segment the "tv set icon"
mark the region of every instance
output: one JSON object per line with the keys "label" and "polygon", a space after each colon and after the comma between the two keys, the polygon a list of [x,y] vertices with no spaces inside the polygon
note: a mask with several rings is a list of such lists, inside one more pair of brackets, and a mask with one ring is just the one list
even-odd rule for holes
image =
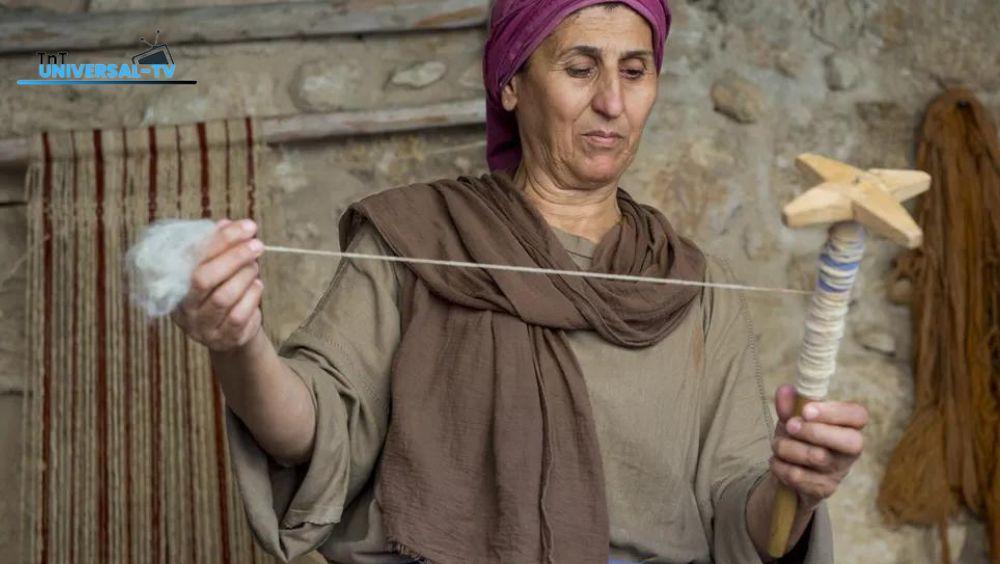
{"label": "tv set icon", "polygon": [[150,48],[143,52],[132,57],[133,64],[156,65],[173,65],[174,63],[166,43],[158,43],[160,31],[156,29],[156,35],[152,44],[146,41],[144,37],[138,38]]}

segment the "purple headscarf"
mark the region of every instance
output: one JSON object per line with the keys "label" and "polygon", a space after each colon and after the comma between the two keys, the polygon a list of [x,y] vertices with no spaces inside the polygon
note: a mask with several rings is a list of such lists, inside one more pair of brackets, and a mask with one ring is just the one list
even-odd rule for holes
{"label": "purple headscarf", "polygon": [[[487,96],[487,159],[490,170],[515,168],[521,160],[521,146],[515,114],[504,109],[501,102],[502,89],[543,40],[571,13],[594,4],[612,3],[607,0],[496,0],[491,13],[489,36],[485,45],[483,64],[483,74]],[[666,0],[617,0],[613,2],[627,5],[648,21],[654,33],[653,49],[658,73],[662,67],[664,42],[669,32],[671,17]]]}

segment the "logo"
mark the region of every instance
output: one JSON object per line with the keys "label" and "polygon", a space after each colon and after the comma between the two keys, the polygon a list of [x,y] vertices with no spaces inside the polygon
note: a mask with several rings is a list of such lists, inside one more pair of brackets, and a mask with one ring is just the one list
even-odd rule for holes
{"label": "logo", "polygon": [[67,51],[50,52],[38,51],[38,79],[19,79],[17,83],[24,86],[45,85],[79,85],[83,84],[138,85],[177,84],[196,84],[197,80],[184,80],[174,79],[176,68],[173,58],[166,43],[159,43],[160,30],[158,28],[152,44],[143,37],[138,38],[148,48],[131,58],[131,63],[75,63],[67,62]]}

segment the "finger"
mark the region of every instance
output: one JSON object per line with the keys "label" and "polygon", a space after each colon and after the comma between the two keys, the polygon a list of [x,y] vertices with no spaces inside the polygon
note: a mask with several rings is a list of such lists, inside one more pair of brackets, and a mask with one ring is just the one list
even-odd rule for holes
{"label": "finger", "polygon": [[201,258],[203,263],[213,259],[221,254],[231,247],[249,239],[256,233],[257,227],[254,221],[247,219],[231,222],[221,225],[217,224],[216,232],[205,247],[201,250]]}
{"label": "finger", "polygon": [[263,289],[263,283],[258,279],[254,279],[239,301],[228,311],[220,327],[221,331],[225,333],[236,333],[241,337],[245,327],[251,320],[258,309]]}
{"label": "finger", "polygon": [[813,445],[787,437],[778,437],[773,440],[772,449],[776,457],[785,462],[823,472],[829,472],[835,469],[836,461],[834,454],[825,448]]}
{"label": "finger", "polygon": [[171,312],[170,315],[171,318],[174,323],[185,332],[189,332],[188,320],[187,313],[183,308],[179,307]]}
{"label": "finger", "polygon": [[218,286],[236,274],[240,269],[256,260],[263,251],[263,244],[256,238],[230,249],[213,259],[198,266],[192,275],[191,290],[186,300],[188,306],[200,307]]}
{"label": "finger", "polygon": [[840,402],[828,401],[826,402],[812,402],[804,408],[802,413],[804,420],[812,422],[818,422],[861,429],[869,422],[869,414],[866,408],[859,404],[851,402]]}
{"label": "finger", "polygon": [[256,332],[260,329],[262,321],[262,313],[258,303],[258,307],[254,309],[251,319],[247,322],[236,344],[241,345],[249,342]]}
{"label": "finger", "polygon": [[199,323],[206,327],[214,328],[220,325],[226,317],[227,313],[243,298],[258,275],[259,269],[256,262],[252,262],[243,267],[234,275],[216,288],[200,307],[198,315]]}
{"label": "finger", "polygon": [[859,456],[863,449],[863,436],[857,429],[815,422],[805,422],[799,417],[793,417],[786,425],[786,430],[790,436],[807,443],[829,449],[835,452],[853,456]]}
{"label": "finger", "polygon": [[775,406],[779,421],[784,422],[793,416],[797,393],[793,385],[785,384],[778,387],[775,393]]}
{"label": "finger", "polygon": [[828,498],[835,492],[839,483],[836,479],[826,474],[821,473],[796,465],[788,463],[776,458],[772,458],[770,464],[771,471],[779,481],[799,493],[815,500],[820,500]]}

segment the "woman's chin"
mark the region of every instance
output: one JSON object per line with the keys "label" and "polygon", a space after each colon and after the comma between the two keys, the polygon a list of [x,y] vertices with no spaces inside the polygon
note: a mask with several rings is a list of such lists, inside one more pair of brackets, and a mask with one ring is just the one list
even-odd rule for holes
{"label": "woman's chin", "polygon": [[627,163],[617,155],[599,155],[589,157],[579,164],[577,168],[578,176],[587,183],[606,183],[616,181],[622,174]]}

